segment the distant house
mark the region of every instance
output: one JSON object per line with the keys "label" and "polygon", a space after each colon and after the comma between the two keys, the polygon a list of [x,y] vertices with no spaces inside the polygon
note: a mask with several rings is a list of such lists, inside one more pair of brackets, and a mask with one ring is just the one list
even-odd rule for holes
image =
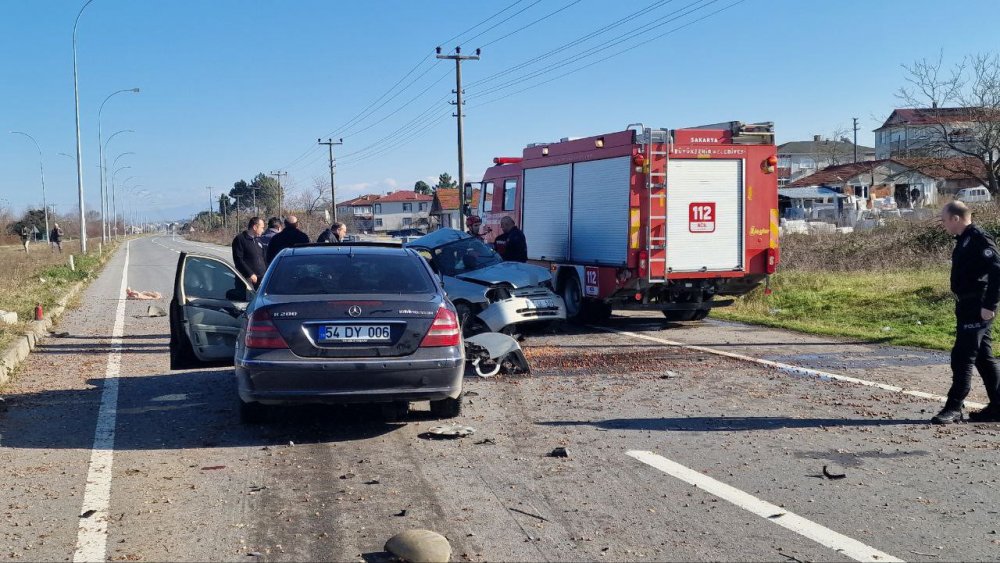
{"label": "distant house", "polygon": [[931,157],[942,158],[968,156],[955,149],[974,150],[975,146],[974,129],[986,111],[981,108],[933,108],[911,108],[895,109],[883,125],[874,131],[876,136],[876,158],[881,159],[900,157]]}
{"label": "distant house", "polygon": [[366,194],[350,200],[338,203],[337,207],[338,219],[348,225],[349,231],[373,232],[374,228],[374,203],[380,196],[376,194]]}
{"label": "distant house", "polygon": [[432,196],[420,194],[412,191],[404,191],[400,190],[380,197],[373,202],[374,232],[384,232],[415,228],[427,230],[430,223],[429,219]]}
{"label": "distant house", "polygon": [[[460,224],[459,219],[460,197],[460,193],[458,188],[441,188],[436,191],[434,196],[430,214],[432,222],[432,226],[436,228],[451,228],[460,230],[464,230],[465,226]],[[478,206],[479,194],[479,189],[474,189],[472,196],[472,201],[468,202],[471,209],[475,210]]]}
{"label": "distant house", "polygon": [[954,195],[959,189],[982,185],[979,180],[965,172],[976,163],[975,159],[894,158],[832,166],[790,183],[788,187],[826,187],[848,196],[854,196],[867,203],[866,207],[872,207],[874,200],[892,197],[898,207],[937,205],[941,195]]}
{"label": "distant house", "polygon": [[[824,139],[819,135],[815,135],[812,141],[793,141],[778,146],[778,173],[779,187],[784,187],[799,179],[831,166],[854,163],[855,145],[846,139],[836,140]],[[875,156],[875,148],[857,145],[857,157],[859,162],[874,160]]]}

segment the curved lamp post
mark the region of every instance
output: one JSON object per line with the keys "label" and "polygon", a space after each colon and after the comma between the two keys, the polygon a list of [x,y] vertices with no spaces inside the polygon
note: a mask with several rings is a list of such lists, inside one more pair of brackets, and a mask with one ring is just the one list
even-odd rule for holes
{"label": "curved lamp post", "polygon": [[24,136],[30,139],[34,143],[39,155],[39,159],[41,182],[41,187],[43,203],[43,208],[45,224],[45,239],[47,243],[49,240],[49,223],[48,208],[46,199],[44,177],[44,172],[42,152],[36,140],[28,133],[17,131],[11,131],[10,133]]}
{"label": "curved lamp post", "polygon": [[[111,210],[111,220],[113,233],[109,233],[109,236],[114,236],[117,240],[117,228],[118,224],[117,215],[116,196],[114,184],[112,183],[110,192]],[[112,169],[116,166],[119,159],[124,156],[129,155],[134,155],[134,152],[125,152],[118,155],[113,162]]]}
{"label": "curved lamp post", "polygon": [[94,0],[87,0],[80,10],[74,22],[72,39],[73,55],[73,75],[75,110],[76,136],[76,152],[78,187],[79,213],[81,240],[81,252],[86,255],[87,249],[87,240],[84,193],[80,121],[76,43],[77,27],[83,12]]}
{"label": "curved lamp post", "polygon": [[101,211],[102,229],[102,241],[106,242],[108,235],[108,229],[106,215],[108,208],[108,198],[106,180],[106,163],[104,159],[104,146],[102,143],[102,137],[101,118],[104,106],[112,97],[118,94],[127,92],[136,93],[140,92],[139,88],[117,90],[106,97],[99,108],[98,119],[98,129],[100,156],[101,174],[101,195],[102,207]]}

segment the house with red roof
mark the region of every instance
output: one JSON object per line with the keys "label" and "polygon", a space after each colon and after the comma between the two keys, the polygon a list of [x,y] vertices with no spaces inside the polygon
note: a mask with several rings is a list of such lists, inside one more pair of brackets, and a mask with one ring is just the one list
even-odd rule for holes
{"label": "house with red roof", "polygon": [[[440,188],[435,193],[430,213],[432,221],[432,225],[437,228],[451,228],[461,230],[465,230],[465,226],[460,224],[459,218],[460,198],[460,193],[458,188]],[[468,202],[472,210],[478,208],[479,193],[479,189],[474,189],[472,195],[472,201]]]}
{"label": "house with red roof", "polygon": [[366,194],[337,204],[338,219],[348,225],[349,232],[373,232],[374,228],[374,211],[373,206],[375,202],[381,197],[376,194]]}
{"label": "house with red roof", "polygon": [[400,190],[380,197],[373,202],[373,210],[374,222],[373,231],[377,233],[381,232],[394,231],[413,228],[422,230],[426,232],[430,226],[429,216],[433,197],[428,195],[419,194],[412,191]]}
{"label": "house with red roof", "polygon": [[895,109],[880,128],[875,130],[876,140],[876,159],[884,159],[898,157],[932,157],[941,158],[969,156],[961,151],[975,149],[975,127],[995,113],[988,109],[972,107],[930,108],[907,108]]}

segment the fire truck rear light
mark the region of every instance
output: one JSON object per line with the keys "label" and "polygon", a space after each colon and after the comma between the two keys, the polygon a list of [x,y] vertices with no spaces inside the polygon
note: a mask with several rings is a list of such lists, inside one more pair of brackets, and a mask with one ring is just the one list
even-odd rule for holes
{"label": "fire truck rear light", "polygon": [[642,293],[638,293],[638,291],[634,296],[635,300],[637,301],[641,301],[642,299]]}
{"label": "fire truck rear light", "polygon": [[768,249],[766,255],[766,274],[773,274],[776,272],[777,262],[777,255],[775,249]]}
{"label": "fire truck rear light", "polygon": [[644,250],[639,252],[639,261],[638,268],[640,277],[646,277],[648,273],[648,252]]}

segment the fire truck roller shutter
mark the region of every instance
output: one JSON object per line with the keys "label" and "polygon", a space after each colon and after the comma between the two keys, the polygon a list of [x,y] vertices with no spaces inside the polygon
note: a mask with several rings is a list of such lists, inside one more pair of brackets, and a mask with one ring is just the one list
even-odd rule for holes
{"label": "fire truck roller shutter", "polygon": [[615,158],[575,163],[573,168],[571,261],[612,266],[625,266],[627,261],[629,218],[629,198],[631,167],[631,157],[626,156]]}
{"label": "fire truck roller shutter", "polygon": [[526,169],[524,173],[522,228],[526,238],[529,258],[556,261],[568,260],[569,252],[570,216],[570,188],[571,164]]}
{"label": "fire truck roller shutter", "polygon": [[709,159],[671,159],[667,169],[667,266],[672,272],[730,271],[743,269],[744,253],[744,173],[742,160]]}

